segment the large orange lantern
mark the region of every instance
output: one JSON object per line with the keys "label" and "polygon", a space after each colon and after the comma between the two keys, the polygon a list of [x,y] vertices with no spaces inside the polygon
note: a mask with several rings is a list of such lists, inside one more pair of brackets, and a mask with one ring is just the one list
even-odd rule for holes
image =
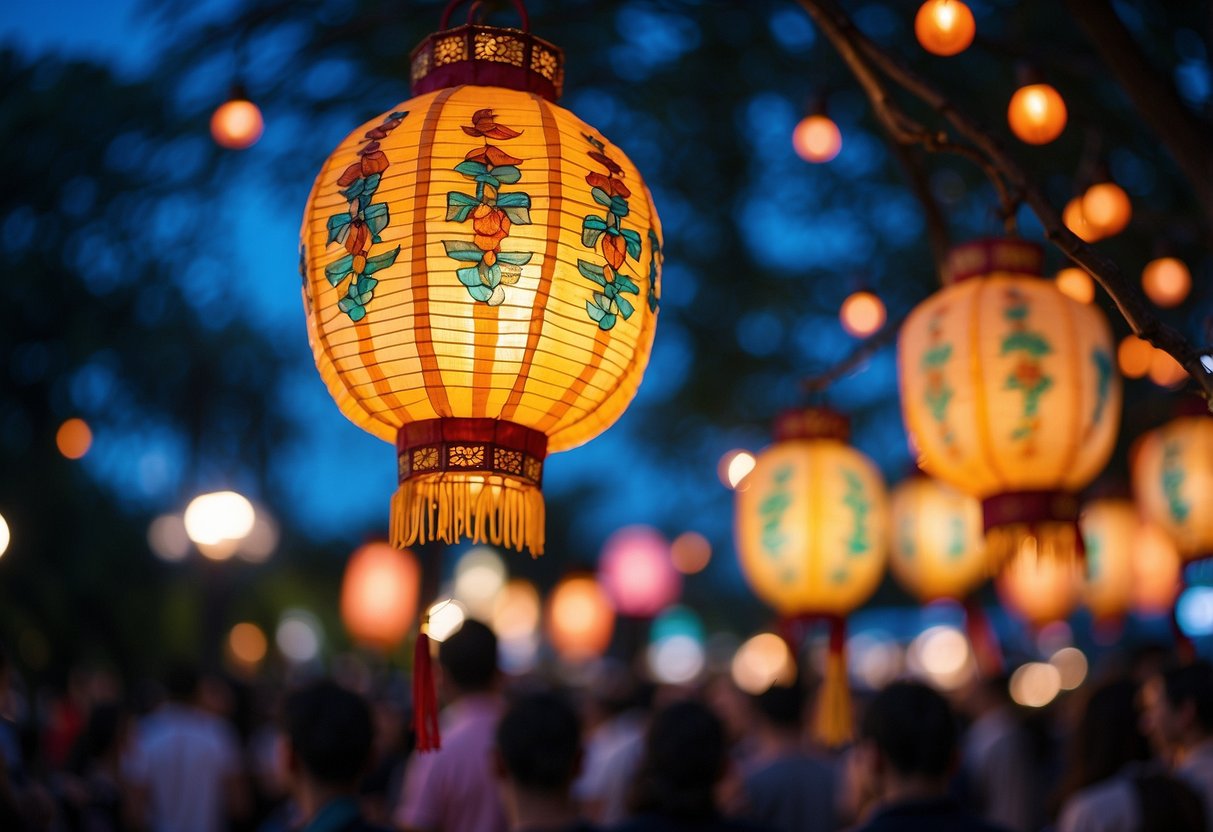
{"label": "large orange lantern", "polygon": [[1130,611],[1145,615],[1158,615],[1169,611],[1180,589],[1180,559],[1174,545],[1156,525],[1142,520],[1134,503],[1126,499],[1102,499],[1085,506],[1080,520],[1086,547],[1086,577],[1082,599],[1097,620],[1118,620]]}
{"label": "large orange lantern", "polygon": [[1074,301],[1041,276],[1042,251],[1038,246],[1018,240],[985,240],[954,248],[945,266],[944,288],[919,305],[909,316],[899,335],[899,381],[904,418],[922,469],[981,500],[990,566],[996,570],[1022,549],[1072,561],[1081,551],[1076,493],[1104,467],[1114,446],[1120,415],[1122,393],[1108,324],[1097,308]]}
{"label": "large orange lantern", "polygon": [[552,591],[547,604],[546,630],[549,640],[558,654],[569,661],[583,661],[601,656],[610,644],[614,628],[615,612],[606,592],[592,576],[576,575],[562,580]]}
{"label": "large orange lantern", "polygon": [[1132,458],[1133,487],[1137,501],[1148,518],[1159,525],[1174,540],[1181,555],[1187,562],[1213,557],[1213,417],[1198,415],[1178,418],[1144,435],[1135,446]]}
{"label": "large orange lantern", "polygon": [[831,622],[830,649],[824,683],[819,697],[816,731],[821,740],[835,745],[849,737],[851,728],[845,664],[843,618],[871,596],[883,576],[887,551],[887,500],[881,476],[870,459],[846,444],[849,430],[845,417],[826,409],[787,412],[776,421],[775,443],[760,453],[743,489],[737,491],[736,514],[737,548],[743,573],[756,594],[787,620],[822,618]]}
{"label": "large orange lantern", "polygon": [[416,557],[408,550],[401,551],[385,542],[371,542],[356,550],[347,564],[341,587],[340,602],[341,617],[348,633],[357,642],[384,650],[391,650],[403,642],[414,620],[418,604],[420,580],[420,570]]}
{"label": "large orange lantern", "polygon": [[996,588],[1002,604],[1013,614],[1035,628],[1052,622],[1064,620],[1077,608],[1081,598],[1083,578],[1082,564],[1078,561],[1033,554],[1029,551],[1017,556],[996,578]]}
{"label": "large orange lantern", "polygon": [[301,235],[301,268],[309,337],[320,374],[344,415],[363,429],[397,446],[400,486],[392,502],[392,540],[396,545],[471,539],[542,553],[545,517],[540,487],[546,454],[580,445],[602,432],[622,414],[638,388],[652,344],[660,294],[661,226],[648,191],[629,157],[601,133],[556,104],[564,78],[561,50],[530,34],[521,2],[514,3],[523,16],[523,31],[471,24],[445,29],[427,38],[411,55],[413,98],[358,127],[325,161],[307,202]]}

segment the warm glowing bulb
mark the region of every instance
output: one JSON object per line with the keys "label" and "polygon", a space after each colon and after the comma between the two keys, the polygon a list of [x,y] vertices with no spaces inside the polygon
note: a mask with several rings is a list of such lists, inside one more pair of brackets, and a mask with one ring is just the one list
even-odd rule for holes
{"label": "warm glowing bulb", "polygon": [[262,134],[264,125],[262,115],[258,107],[249,100],[236,98],[223,103],[213,113],[210,125],[212,136],[216,143],[225,148],[235,150],[245,149],[256,143]]}
{"label": "warm glowing bulb", "polygon": [[1062,677],[1058,669],[1050,664],[1039,662],[1031,662],[1021,666],[1011,676],[1009,682],[1009,690],[1012,700],[1021,706],[1039,708],[1049,704],[1062,690]]}
{"label": "warm glowing bulb", "polygon": [[1177,306],[1187,298],[1191,288],[1191,277],[1189,269],[1182,261],[1172,257],[1162,257],[1154,260],[1147,264],[1142,273],[1142,281],[1143,289],[1150,300],[1160,307],[1169,308]]}
{"label": "warm glowing bulb", "polygon": [[975,20],[968,6],[958,0],[927,0],[918,10],[914,22],[915,33],[920,45],[930,53],[941,56],[950,56],[960,53],[972,43],[975,33]]}
{"label": "warm glowing bulb", "polygon": [[90,427],[82,418],[71,418],[62,423],[56,434],[56,444],[61,454],[68,459],[79,459],[87,453],[92,443],[92,433]]}
{"label": "warm glowing bulb", "polygon": [[1093,302],[1095,295],[1095,289],[1093,279],[1081,268],[1069,267],[1059,271],[1055,279],[1057,287],[1061,292],[1079,303],[1088,304]]}
{"label": "warm glowing bulb", "polygon": [[884,325],[887,315],[884,304],[877,295],[866,291],[859,291],[848,296],[841,307],[840,318],[843,327],[851,336],[863,338],[872,335]]}
{"label": "warm glowing bulb", "polygon": [[1061,690],[1073,690],[1079,687],[1087,676],[1089,664],[1084,654],[1078,649],[1074,647],[1063,647],[1055,652],[1049,659],[1049,664],[1058,670]]}
{"label": "warm glowing bulb", "polygon": [[1026,143],[1040,145],[1054,141],[1062,132],[1066,124],[1067,114],[1065,103],[1061,96],[1052,86],[1045,84],[1032,84],[1021,87],[1013,95],[1008,108],[1008,119],[1011,129],[1017,137]]}
{"label": "warm glowing bulb", "polygon": [[732,450],[722,456],[718,468],[718,475],[724,485],[731,489],[737,489],[742,486],[742,482],[754,468],[756,464],[755,456],[747,451],[743,450]]}
{"label": "warm glowing bulb", "polygon": [[707,538],[695,531],[687,531],[676,537],[671,544],[670,553],[671,560],[675,568],[680,572],[687,575],[695,574],[703,570],[710,561],[712,552],[711,545]]}
{"label": "warm glowing bulb", "polygon": [[[220,546],[225,543],[242,540],[251,531],[255,521],[255,512],[251,503],[240,494],[230,491],[222,491],[198,496],[188,505],[183,518],[187,533],[192,541],[202,547]],[[206,548],[202,553],[207,554]]]}
{"label": "warm glowing bulb", "polygon": [[467,618],[465,609],[459,601],[448,598],[437,602],[430,606],[426,615],[426,628],[429,638],[433,641],[442,643],[461,629]]}
{"label": "warm glowing bulb", "polygon": [[249,666],[255,666],[263,660],[267,652],[268,642],[265,634],[257,625],[247,622],[243,622],[235,625],[231,630],[228,637],[228,652],[238,663]]}
{"label": "warm glowing bulb", "polygon": [[745,641],[735,653],[731,666],[731,675],[735,684],[744,692],[756,695],[763,693],[774,685],[789,687],[795,683],[797,676],[795,659],[785,640],[773,633],[761,633]]}
{"label": "warm glowing bulb", "polygon": [[1085,242],[1095,242],[1101,238],[1100,232],[1088,222],[1083,211],[1083,200],[1079,197],[1075,197],[1068,202],[1063,212],[1063,222],[1068,229]]}
{"label": "warm glowing bulb", "polygon": [[842,138],[838,126],[825,115],[815,114],[806,117],[799,122],[794,131],[793,140],[794,149],[799,156],[806,161],[814,163],[825,163],[835,158],[841,150]]}
{"label": "warm glowing bulb", "polygon": [[1117,234],[1127,226],[1132,216],[1132,204],[1125,191],[1113,182],[1101,182],[1090,187],[1081,198],[1082,212],[1088,225],[1098,233],[1101,238]]}
{"label": "warm glowing bulb", "polygon": [[1187,379],[1188,374],[1179,362],[1166,351],[1159,349],[1153,349],[1151,357],[1150,365],[1148,373],[1150,380],[1160,387],[1174,387],[1179,385]]}
{"label": "warm glowing bulb", "polygon": [[1142,378],[1149,372],[1152,361],[1154,349],[1152,345],[1135,335],[1130,334],[1122,340],[1117,350],[1118,364],[1122,374],[1128,378]]}
{"label": "warm glowing bulb", "polygon": [[10,529],[4,517],[0,514],[0,556],[3,556],[7,550],[11,540],[11,536]]}

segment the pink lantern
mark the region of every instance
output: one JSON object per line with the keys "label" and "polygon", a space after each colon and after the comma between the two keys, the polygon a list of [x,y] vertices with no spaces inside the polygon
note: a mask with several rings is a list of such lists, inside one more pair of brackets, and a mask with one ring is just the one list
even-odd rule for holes
{"label": "pink lantern", "polygon": [[672,563],[669,544],[659,532],[647,526],[631,526],[618,530],[604,544],[599,566],[599,579],[620,615],[645,618],[654,617],[678,598],[681,590],[681,576]]}

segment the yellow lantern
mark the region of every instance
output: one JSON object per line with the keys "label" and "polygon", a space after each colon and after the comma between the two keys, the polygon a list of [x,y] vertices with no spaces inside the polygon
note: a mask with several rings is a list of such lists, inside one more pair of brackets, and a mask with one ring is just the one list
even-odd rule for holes
{"label": "yellow lantern", "polygon": [[1018,138],[1028,144],[1040,145],[1052,142],[1063,132],[1067,119],[1067,110],[1063,99],[1054,87],[1043,83],[1034,83],[1022,86],[1014,93],[1008,107],[1008,119],[1011,129]]}
{"label": "yellow lantern", "polygon": [[1012,613],[1034,627],[1040,627],[1051,622],[1065,620],[1077,607],[1081,597],[1083,576],[1081,561],[1042,556],[1035,552],[1025,551],[1008,564],[996,579],[996,588],[1002,604]]}
{"label": "yellow lantern", "polygon": [[347,564],[341,587],[340,604],[341,617],[348,633],[357,642],[387,651],[399,646],[407,636],[417,610],[420,584],[420,567],[412,552],[399,550],[385,542],[371,542],[355,551]]}
{"label": "yellow lantern", "polygon": [[648,191],[629,157],[595,129],[555,104],[564,81],[561,50],[527,32],[469,24],[448,30],[427,37],[411,56],[413,98],[358,127],[322,165],[306,207],[301,235],[301,271],[309,337],[319,372],[343,414],[363,429],[397,446],[400,485],[392,504],[392,540],[397,545],[471,539],[541,553],[545,534],[541,481],[546,454],[583,444],[619,418],[637,390],[651,349],[660,293],[661,227]]}
{"label": "yellow lantern", "polygon": [[1160,526],[1175,542],[1182,557],[1188,562],[1213,557],[1213,418],[1201,415],[1178,418],[1144,435],[1136,444],[1132,457],[1132,471],[1135,496],[1147,518]]}
{"label": "yellow lantern", "polygon": [[578,575],[566,578],[556,585],[549,598],[547,614],[547,634],[554,648],[560,656],[570,661],[583,661],[601,656],[609,646],[614,629],[615,613],[607,593],[592,576]]}
{"label": "yellow lantern", "polygon": [[1124,499],[1097,500],[1085,507],[1080,520],[1086,546],[1086,577],[1083,594],[1084,603],[1097,619],[1116,620],[1132,610],[1148,616],[1168,612],[1180,589],[1180,559],[1174,545],[1158,527],[1141,519],[1134,502]]}
{"label": "yellow lantern", "polygon": [[911,478],[896,486],[891,495],[890,570],[899,583],[923,603],[944,599],[964,601],[989,575],[984,549],[981,506],[977,500],[937,480],[920,476]]}
{"label": "yellow lantern", "polygon": [[975,20],[969,7],[959,0],[926,0],[916,13],[914,26],[916,38],[925,50],[938,56],[951,56],[962,52],[971,44],[975,34]]}
{"label": "yellow lantern", "polygon": [[1131,597],[1131,610],[1138,615],[1156,617],[1170,614],[1183,586],[1183,564],[1174,541],[1155,523],[1143,522],[1139,525],[1135,539],[1135,551]]}
{"label": "yellow lantern", "polygon": [[904,419],[924,470],[981,500],[991,569],[997,569],[1022,549],[1073,560],[1081,550],[1075,493],[1097,475],[1111,455],[1119,423],[1122,390],[1114,365],[1111,333],[1099,309],[1073,301],[1040,275],[1042,252],[1038,246],[1017,240],[985,240],[954,248],[945,266],[944,288],[912,310],[899,335],[899,381]]}
{"label": "yellow lantern", "polygon": [[843,618],[871,596],[883,576],[887,550],[887,500],[881,476],[871,461],[847,444],[848,426],[845,416],[822,409],[787,412],[776,421],[775,443],[760,454],[743,490],[737,490],[736,515],[737,548],[742,570],[754,592],[787,619],[824,618],[831,622],[830,650],[825,679],[819,698],[816,731],[820,739],[834,745],[850,737],[850,709],[843,649]]}

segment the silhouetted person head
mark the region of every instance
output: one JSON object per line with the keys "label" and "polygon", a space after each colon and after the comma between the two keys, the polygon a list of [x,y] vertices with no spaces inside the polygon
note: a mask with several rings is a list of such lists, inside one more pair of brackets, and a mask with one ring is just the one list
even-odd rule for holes
{"label": "silhouetted person head", "polygon": [[295,781],[320,790],[341,793],[353,793],[369,762],[372,747],[373,731],[370,708],[363,698],[330,680],[321,680],[295,691],[288,696],[284,705],[284,725],[289,745],[291,773]]}
{"label": "silhouetted person head", "polygon": [[496,732],[497,775],[501,778],[503,802],[513,828],[562,828],[570,826],[577,820],[577,812],[570,798],[570,788],[580,771],[582,758],[581,727],[577,714],[563,697],[550,693],[534,693],[517,700],[504,712]]}
{"label": "silhouetted person head", "polygon": [[446,681],[454,685],[457,694],[484,692],[493,689],[497,678],[497,637],[484,623],[469,618],[458,631],[441,643],[438,656]]}
{"label": "silhouetted person head", "polygon": [[630,803],[633,811],[683,820],[699,820],[716,815],[714,789],[727,768],[727,746],[723,724],[707,706],[695,701],[683,701],[671,705],[655,714],[649,729],[645,750],[637,774]]}
{"label": "silhouetted person head", "polygon": [[791,686],[773,685],[764,692],[751,697],[752,704],[760,719],[775,728],[785,731],[798,731],[802,722],[804,707],[803,689],[799,680]]}
{"label": "silhouetted person head", "polygon": [[1148,759],[1149,749],[1147,739],[1139,728],[1136,701],[1138,687],[1128,679],[1114,679],[1094,688],[1088,696],[1071,739],[1069,751],[1069,766],[1061,794],[1062,800],[1078,790],[1102,781],[1116,774],[1128,763]]}
{"label": "silhouetted person head", "polygon": [[886,687],[868,705],[860,726],[861,745],[867,746],[867,764],[880,792],[911,790],[920,794],[944,794],[949,777],[957,761],[958,730],[954,716],[946,700],[933,689],[919,683],[897,682]]}
{"label": "silhouetted person head", "polygon": [[164,678],[165,693],[170,701],[179,704],[188,704],[196,701],[199,689],[200,679],[197,669],[191,664],[184,662],[176,662],[168,668]]}
{"label": "silhouetted person head", "polygon": [[1207,661],[1202,660],[1169,669],[1147,681],[1142,691],[1143,727],[1162,752],[1182,753],[1213,736],[1213,666]]}

